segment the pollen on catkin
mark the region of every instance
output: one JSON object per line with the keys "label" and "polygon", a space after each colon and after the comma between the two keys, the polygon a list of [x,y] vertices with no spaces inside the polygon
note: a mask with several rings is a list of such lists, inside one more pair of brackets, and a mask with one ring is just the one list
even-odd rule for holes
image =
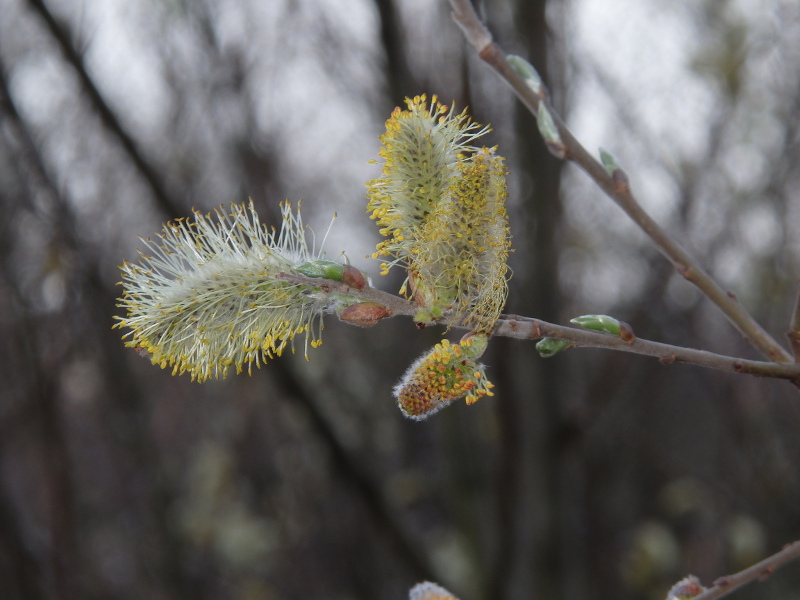
{"label": "pollen on catkin", "polygon": [[288,202],[281,205],[282,225],[279,233],[262,225],[251,203],[247,205],[233,205],[231,211],[215,210],[216,219],[195,211],[193,220],[179,219],[165,225],[157,240],[143,240],[149,254],[141,253],[138,264],[126,262],[121,267],[124,292],[119,305],[128,313],[114,327],[130,329],[124,336],[127,346],[145,350],[153,364],[172,369],[174,375],[188,372],[193,380],[204,381],[211,378],[224,378],[231,366],[238,373],[282,354],[287,347],[294,351],[294,337],[303,333],[306,358],[309,343],[313,348],[321,344],[322,315],[332,309],[335,300],[312,286],[289,282],[277,277],[280,273],[294,273],[294,268],[319,258],[308,246],[299,209],[295,214]]}
{"label": "pollen on catkin", "polygon": [[486,346],[485,341],[479,341],[480,349],[473,338],[465,338],[455,345],[446,339],[440,342],[414,362],[394,389],[394,394],[404,415],[415,420],[425,419],[459,398],[464,397],[467,404],[472,404],[485,395],[492,396],[493,385],[486,377],[484,367],[475,360]]}
{"label": "pollen on catkin", "polygon": [[419,228],[418,241],[414,250],[412,269],[414,283],[422,306],[426,307],[434,316],[449,309],[460,324],[481,331],[490,331],[501,312],[507,299],[507,262],[510,242],[504,200],[506,196],[505,172],[502,157],[496,156],[493,150],[483,148],[468,160],[461,161],[458,166],[458,176],[452,178],[449,193],[437,206]]}
{"label": "pollen on catkin", "polygon": [[458,324],[480,331],[490,331],[507,299],[507,262],[510,240],[505,203],[507,193],[504,160],[494,149],[474,147],[471,143],[489,130],[471,121],[464,111],[459,114],[443,105],[434,96],[429,108],[424,95],[406,100],[407,110],[395,109],[387,123],[379,155],[383,160],[382,177],[368,182],[368,207],[386,239],[378,244],[373,258],[388,257],[381,267],[384,275],[394,266],[404,267],[408,273],[407,284],[412,296],[419,306],[418,321],[433,320],[449,313]]}

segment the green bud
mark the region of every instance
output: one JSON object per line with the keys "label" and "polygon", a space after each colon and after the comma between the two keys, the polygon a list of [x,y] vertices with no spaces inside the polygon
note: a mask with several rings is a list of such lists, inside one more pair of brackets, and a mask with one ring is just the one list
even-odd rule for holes
{"label": "green bud", "polygon": [[571,342],[564,340],[559,340],[554,338],[544,337],[535,346],[541,357],[548,358],[574,345]]}
{"label": "green bud", "polygon": [[614,184],[614,190],[616,194],[625,194],[630,193],[630,184],[628,176],[622,169],[616,161],[615,157],[600,147],[599,152],[600,160],[606,171],[611,177]]}
{"label": "green bud", "polygon": [[614,172],[620,169],[620,167],[617,162],[614,156],[602,148],[599,149],[599,154],[601,162],[604,167],[609,175],[613,175]]}
{"label": "green bud", "polygon": [[542,95],[543,85],[542,79],[534,67],[525,59],[516,55],[508,55],[506,58],[508,63],[514,70],[526,83],[531,90],[538,95]]}
{"label": "green bud", "polygon": [[429,310],[425,308],[419,308],[416,312],[412,320],[416,323],[432,323],[435,319]]}
{"label": "green bud", "polygon": [[345,265],[334,261],[326,260],[315,260],[303,263],[295,267],[294,270],[302,275],[313,278],[320,278],[329,279],[335,281],[342,281],[345,271]]}
{"label": "green bud", "polygon": [[621,334],[621,322],[609,316],[603,315],[585,315],[571,319],[571,323],[593,330],[620,336]]}
{"label": "green bud", "polygon": [[566,158],[568,150],[566,145],[562,140],[555,121],[544,100],[539,102],[537,114],[537,121],[538,127],[547,148],[552,155],[562,160]]}
{"label": "green bud", "polygon": [[538,128],[545,141],[564,145],[563,144],[555,122],[550,112],[544,102],[540,102],[537,115]]}
{"label": "green bud", "polygon": [[459,342],[463,349],[465,356],[466,356],[472,359],[478,359],[483,355],[488,345],[490,337],[488,334],[481,332],[473,331],[464,335]]}

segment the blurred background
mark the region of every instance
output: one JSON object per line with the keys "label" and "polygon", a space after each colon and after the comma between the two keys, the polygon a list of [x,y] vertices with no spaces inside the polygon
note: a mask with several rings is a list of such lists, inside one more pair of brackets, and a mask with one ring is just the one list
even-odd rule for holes
{"label": "blurred background", "polygon": [[[431,578],[466,600],[657,599],[689,572],[708,582],[763,558],[800,536],[800,395],[789,385],[598,350],[575,350],[542,360],[529,343],[497,338],[485,358],[497,394],[470,407],[457,403],[423,423],[403,419],[390,390],[411,361],[441,338],[443,330],[419,330],[400,317],[363,331],[328,318],[321,349],[275,361],[251,375],[198,384],[161,370],[125,347],[113,325],[121,262],[136,259],[137,237],[154,235],[167,220],[253,198],[264,222],[278,224],[278,202],[303,199],[304,216],[320,234],[339,213],[326,247],[332,257],[343,251],[383,289],[397,291],[401,276],[381,277],[369,254],[379,238],[365,211],[365,182],[377,175],[378,138],[392,109],[407,96],[436,93],[494,127],[483,143],[499,146],[511,169],[509,207],[514,242],[508,311],[560,323],[583,313],[608,313],[629,322],[640,337],[749,358],[759,358],[722,316],[670,267],[582,173],[553,159],[507,88],[467,49],[444,0],[0,0],[0,598],[15,599],[403,599],[414,582]],[[780,340],[785,339],[800,270],[800,144],[800,8],[796,2],[736,0],[486,0],[479,7],[505,51],[525,56],[541,71],[565,120],[589,149],[606,148],[625,167],[643,204]],[[739,596],[764,600],[800,594],[800,566],[791,565]]]}

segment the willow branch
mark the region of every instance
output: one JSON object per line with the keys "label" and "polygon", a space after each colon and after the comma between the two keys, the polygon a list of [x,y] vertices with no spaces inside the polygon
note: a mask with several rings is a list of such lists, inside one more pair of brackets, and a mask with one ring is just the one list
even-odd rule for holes
{"label": "willow branch", "polygon": [[713,600],[724,597],[741,587],[753,581],[766,579],[778,569],[800,557],[800,540],[787,545],[779,552],[756,564],[744,570],[732,575],[725,576],[715,581],[713,587],[694,597],[693,600]]}
{"label": "willow branch", "polygon": [[[664,364],[685,363],[722,371],[789,380],[800,384],[800,364],[747,360],[700,350],[672,345],[638,338],[631,334],[624,339],[615,335],[579,328],[564,326],[529,317],[507,314],[501,316],[491,335],[526,340],[534,340],[547,337],[571,342],[575,347],[609,349],[657,358]],[[338,281],[282,273],[277,277],[286,281],[311,286],[324,292],[344,294],[365,302],[374,302],[386,308],[388,316],[415,316],[419,307],[409,300],[369,286],[359,290]],[[458,329],[468,329],[450,317],[446,316],[430,325],[442,325]]]}
{"label": "willow branch", "polygon": [[618,168],[613,175],[579,143],[553,109],[544,90],[538,94],[534,92],[509,64],[503,51],[492,39],[491,34],[480,20],[469,0],[450,0],[454,19],[461,28],[467,40],[481,58],[495,70],[512,88],[520,100],[533,115],[538,114],[540,104],[544,103],[556,126],[561,142],[557,147],[548,146],[554,154],[579,166],[648,236],[656,247],[673,265],[678,273],[697,287],[716,305],[755,348],[772,361],[782,363],[793,362],[793,357],[766,332],[738,302],[734,295],[726,291],[707,274],[693,257],[649,216],[632,193],[625,174]]}
{"label": "willow branch", "polygon": [[800,278],[798,281],[798,288],[793,313],[791,318],[789,330],[787,334],[794,357],[796,362],[800,363]]}

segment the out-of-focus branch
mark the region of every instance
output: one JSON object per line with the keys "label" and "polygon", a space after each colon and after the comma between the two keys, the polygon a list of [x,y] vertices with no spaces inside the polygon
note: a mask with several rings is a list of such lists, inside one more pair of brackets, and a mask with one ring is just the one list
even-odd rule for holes
{"label": "out-of-focus branch", "polygon": [[[113,302],[114,296],[99,275],[99,269],[90,259],[96,256],[82,247],[74,225],[75,220],[67,202],[52,180],[27,128],[8,90],[5,76],[6,67],[0,56],[0,116],[7,116],[6,124],[20,143],[14,150],[21,172],[29,172],[31,188],[26,196],[31,199],[44,191],[52,201],[46,212],[56,216],[58,237],[62,250],[67,249],[74,253],[73,261],[80,266],[81,296],[85,302],[95,303],[94,314],[102,314]],[[164,548],[164,579],[173,594],[187,595],[188,581],[181,564],[182,542],[168,513],[174,502],[168,480],[164,475],[150,435],[140,431],[126,438],[143,472],[152,476],[152,513],[156,520],[160,537],[159,542]],[[142,404],[139,400],[142,396],[123,361],[118,341],[114,335],[113,344],[107,344],[110,335],[103,339],[109,351],[100,353],[109,366],[107,371],[115,373],[116,386],[107,399],[109,405],[116,401],[118,410],[128,411],[126,420],[131,428],[144,428],[146,420],[141,416]],[[51,480],[60,480],[62,488],[74,485],[66,479],[69,474],[64,462],[70,454],[65,449],[69,440],[63,439],[69,432],[61,432],[58,415],[50,415],[41,410],[47,418],[48,433],[43,437],[53,449],[49,452],[54,457],[47,462],[52,473]],[[74,565],[69,562],[76,552],[70,548],[60,548],[65,544],[54,539],[53,563],[57,578],[70,580],[55,583],[61,588],[68,586],[70,590],[76,586]],[[56,396],[52,390],[44,392],[34,390],[30,394],[38,399],[37,404],[51,412],[57,408],[54,404]],[[38,374],[33,377],[39,389],[51,378],[47,374],[54,370],[42,367],[36,359],[29,362]],[[36,358],[47,354],[40,350],[33,349],[30,354]],[[26,339],[35,340],[39,337],[31,330]],[[52,535],[64,537],[63,526]],[[21,307],[26,303],[19,297],[15,303]],[[76,594],[64,592],[61,597],[70,597]],[[60,506],[53,501],[53,513]],[[38,575],[38,580],[47,580],[46,576]]]}
{"label": "out-of-focus branch", "polygon": [[785,363],[794,361],[792,356],[769,335],[737,301],[734,295],[726,291],[710,277],[687,251],[651,218],[632,193],[625,174],[619,168],[612,174],[577,141],[550,104],[544,87],[538,94],[525,82],[509,63],[503,50],[493,41],[490,33],[481,21],[469,0],[450,0],[454,18],[477,53],[487,63],[510,85],[524,105],[534,116],[539,114],[542,104],[552,118],[560,140],[557,148],[548,144],[554,154],[581,167],[590,177],[648,236],[659,251],[670,260],[675,268],[681,275],[700,289],[727,317],[736,328],[765,356],[774,362]]}
{"label": "out-of-focus branch", "polygon": [[403,51],[400,19],[393,0],[373,0],[379,16],[380,26],[380,38],[386,58],[386,80],[390,98],[402,97],[402,90],[414,88],[414,74],[409,66],[407,53]]}
{"label": "out-of-focus branch", "polygon": [[345,447],[334,430],[317,407],[311,395],[304,389],[299,380],[285,366],[277,369],[277,381],[292,400],[303,407],[317,436],[325,445],[332,459],[331,464],[348,484],[357,496],[363,501],[368,513],[391,544],[397,556],[411,571],[415,577],[424,580],[435,579],[435,575],[418,541],[413,539],[387,504],[379,488],[361,468]]}
{"label": "out-of-focus branch", "polygon": [[80,80],[81,84],[91,103],[103,123],[117,138],[131,161],[147,183],[159,208],[170,218],[178,218],[182,213],[180,206],[168,193],[163,179],[154,167],[146,158],[131,135],[125,129],[92,80],[85,67],[83,58],[73,45],[67,28],[57,21],[46,5],[43,0],[28,0],[28,5],[40,15],[60,47],[65,58],[74,68]]}
{"label": "out-of-focus branch", "polygon": [[[800,365],[796,363],[781,363],[749,360],[637,338],[631,333],[624,338],[619,336],[586,329],[563,326],[533,318],[514,315],[501,315],[493,331],[493,335],[526,340],[532,340],[548,337],[571,342],[574,346],[614,350],[655,357],[665,364],[681,362],[718,370],[766,377],[786,379],[800,385]],[[375,302],[386,308],[389,316],[415,316],[419,307],[411,301],[387,292],[368,286],[362,290],[355,289],[342,282],[283,273],[277,277],[287,281],[317,287],[325,293],[341,293],[368,302]],[[446,317],[432,324],[445,325],[456,328],[462,328],[458,323]]]}
{"label": "out-of-focus branch", "polygon": [[715,581],[713,587],[694,597],[693,600],[713,600],[724,597],[741,587],[753,581],[766,579],[778,569],[795,560],[800,558],[800,541],[796,541],[784,547],[781,551],[746,569],[735,574],[722,577]]}
{"label": "out-of-focus branch", "polygon": [[[10,587],[15,587],[19,590],[23,597],[32,600],[43,600],[47,597],[42,589],[42,582],[45,578],[36,555],[31,550],[29,540],[26,540],[26,533],[21,525],[22,520],[16,511],[4,487],[0,481],[0,525],[5,534],[3,541],[0,545],[8,565],[8,572],[13,574],[13,581],[6,581],[5,586]],[[0,456],[4,453],[0,448]]]}

